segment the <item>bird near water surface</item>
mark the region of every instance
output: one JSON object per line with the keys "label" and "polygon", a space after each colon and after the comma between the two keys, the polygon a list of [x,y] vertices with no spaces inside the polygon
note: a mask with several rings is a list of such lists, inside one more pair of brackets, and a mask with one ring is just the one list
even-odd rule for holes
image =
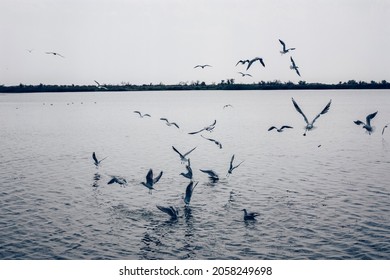
{"label": "bird near water surface", "polygon": [[260,215],[259,214],[255,212],[249,212],[245,209],[242,209],[243,212],[244,210],[244,219],[245,221],[250,220],[255,220],[256,217]]}
{"label": "bird near water surface", "polygon": [[[362,129],[366,129],[366,132],[370,135],[374,132],[374,128],[375,127],[371,126],[371,120],[377,115],[378,111],[377,111],[368,115],[367,115],[366,119],[366,123],[363,122],[359,120],[354,121],[355,124],[358,125],[363,125]],[[383,128],[382,133],[383,134],[385,128]]]}
{"label": "bird near water surface", "polygon": [[105,159],[108,157],[106,157],[100,160],[97,159],[95,152],[93,152],[92,157],[94,161],[95,166],[98,167],[101,162]]}
{"label": "bird near water surface", "polygon": [[180,153],[173,145],[172,148],[180,157],[181,163],[184,163],[189,161],[189,159],[185,157],[187,156],[194,150],[197,148],[195,147],[189,151],[184,154]]}
{"label": "bird near water surface", "polygon": [[140,183],[149,189],[149,194],[152,194],[152,190],[154,189],[154,184],[156,184],[160,179],[163,174],[163,171],[161,171],[157,177],[153,178],[153,170],[151,169],[150,168],[146,176],[146,182],[142,182]]}
{"label": "bird near water surface", "polygon": [[169,215],[171,218],[172,219],[176,220],[178,217],[179,212],[177,208],[173,206],[168,206],[168,207],[157,205],[155,206],[161,211]]}

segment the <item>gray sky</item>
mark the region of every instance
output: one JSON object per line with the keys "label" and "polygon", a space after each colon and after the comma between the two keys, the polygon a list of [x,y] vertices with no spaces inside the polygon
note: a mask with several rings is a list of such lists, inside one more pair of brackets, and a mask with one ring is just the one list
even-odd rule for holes
{"label": "gray sky", "polygon": [[[182,82],[203,81],[210,83],[233,78],[237,83],[279,80],[283,82],[304,80],[308,82],[336,83],[352,79],[367,81],[390,80],[390,0],[185,0],[0,0],[0,84],[8,85],[27,84],[94,84],[94,80],[108,84],[119,84],[123,82],[134,84],[157,83],[171,84]],[[237,72],[245,72],[245,66],[235,66],[238,60],[258,57],[264,58],[265,68],[256,63],[247,71],[254,76],[242,78]],[[290,69],[290,54],[280,55],[281,46],[277,39],[282,39],[288,46],[297,48],[291,54],[300,69],[302,78]],[[212,64],[212,68],[194,69],[196,64]],[[51,51],[61,53],[66,58],[45,54]]]}

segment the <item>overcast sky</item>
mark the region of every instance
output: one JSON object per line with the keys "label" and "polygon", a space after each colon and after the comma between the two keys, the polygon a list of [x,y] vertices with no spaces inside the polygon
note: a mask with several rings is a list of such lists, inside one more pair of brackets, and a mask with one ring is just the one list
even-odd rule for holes
{"label": "overcast sky", "polygon": [[[243,82],[247,83],[276,80],[297,82],[301,80],[309,82],[335,83],[352,79],[366,81],[390,80],[390,0],[140,0],[0,0],[0,84],[8,85],[27,84],[94,84],[94,79],[104,84],[119,84],[123,82],[134,84],[154,83],[175,84],[181,82],[203,81],[210,83],[233,78],[238,83]],[[244,66],[235,66],[239,59],[249,59],[262,56],[266,65],[265,69],[256,62],[248,71],[253,77],[241,77],[238,71],[246,72]],[[290,68],[290,54],[280,55],[281,46],[278,39],[282,39],[288,47],[295,47],[291,54],[300,70],[301,78]],[[211,64],[211,68],[193,68],[198,64]],[[45,52],[58,52],[65,57],[50,55]]]}

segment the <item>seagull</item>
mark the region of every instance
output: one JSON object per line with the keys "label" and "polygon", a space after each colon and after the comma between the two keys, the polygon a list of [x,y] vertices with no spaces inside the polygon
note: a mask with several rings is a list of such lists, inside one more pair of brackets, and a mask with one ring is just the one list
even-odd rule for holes
{"label": "seagull", "polygon": [[388,124],[387,124],[383,127],[382,131],[382,135],[383,135],[385,130],[388,126],[390,123]]}
{"label": "seagull", "polygon": [[142,118],[146,116],[148,117],[152,117],[148,114],[141,114],[141,112],[139,111],[134,111],[134,113],[140,114],[138,115]]}
{"label": "seagull", "polygon": [[97,88],[101,89],[108,90],[108,88],[104,86],[101,85],[98,81],[94,80],[97,85]]}
{"label": "seagull", "polygon": [[150,168],[146,176],[146,184],[145,182],[141,182],[141,184],[148,188],[149,188],[149,194],[151,194],[152,193],[153,185],[157,183],[160,179],[163,174],[163,171],[161,171],[159,175],[157,177],[153,178],[153,170],[151,169]]}
{"label": "seagull", "polygon": [[237,72],[242,75],[242,77],[248,76],[252,77],[252,75],[247,73]]}
{"label": "seagull", "polygon": [[178,214],[179,212],[177,208],[173,206],[169,206],[167,207],[156,205],[157,208],[163,212],[168,213],[166,214],[170,215],[171,219],[176,219],[178,218]]}
{"label": "seagull", "polygon": [[92,157],[94,161],[95,166],[97,166],[98,167],[101,161],[102,161],[108,157],[106,157],[100,160],[97,159],[95,152],[93,152]]}
{"label": "seagull", "polygon": [[56,52],[46,52],[46,54],[51,54],[55,56],[59,56],[63,58],[65,57],[60,54]]}
{"label": "seagull", "polygon": [[278,128],[274,126],[271,127],[267,130],[270,131],[274,129],[276,129],[278,133],[279,132],[283,132],[283,129],[288,128],[293,128],[293,127],[285,125],[281,126],[283,127]]}
{"label": "seagull", "polygon": [[210,132],[214,129],[216,124],[216,120],[214,120],[213,124],[209,125],[210,126],[205,127],[198,131],[187,133],[190,134],[191,134],[191,135],[199,133],[205,130]]}
{"label": "seagull", "polygon": [[254,62],[258,60],[263,66],[264,68],[265,66],[265,64],[262,58],[258,57],[255,58],[249,61],[248,65],[246,69],[247,70],[249,69]]}
{"label": "seagull", "polygon": [[228,107],[234,107],[230,104],[227,104],[223,106],[223,110],[224,109]]}
{"label": "seagull", "polygon": [[218,146],[219,146],[220,149],[222,149],[222,144],[218,141],[214,139],[204,137],[202,134],[201,137],[212,142],[213,142]]}
{"label": "seagull", "polygon": [[111,176],[113,178],[106,184],[110,184],[117,183],[122,186],[123,185],[127,185],[127,183],[126,179],[122,178],[123,177]]}
{"label": "seagull", "polygon": [[214,182],[218,181],[219,179],[219,177],[217,173],[212,170],[204,170],[200,169],[201,172],[208,174],[210,180]]}
{"label": "seagull", "polygon": [[206,64],[204,65],[197,65],[193,68],[197,68],[200,67],[203,69],[206,67],[213,67],[210,65]]}
{"label": "seagull", "polygon": [[192,195],[193,191],[197,185],[198,183],[197,181],[195,185],[194,186],[194,182],[192,180],[186,188],[186,192],[184,200],[185,204],[188,205],[190,204],[190,202]]}
{"label": "seagull", "polygon": [[259,216],[259,214],[255,212],[247,212],[247,210],[246,209],[242,209],[243,212],[244,210],[244,219],[245,221],[250,220],[256,220],[255,217],[258,216]]}
{"label": "seagull", "polygon": [[279,38],[279,41],[282,45],[283,46],[283,50],[279,52],[282,54],[282,55],[287,53],[291,50],[295,50],[295,48],[286,48],[285,43],[281,40]]}
{"label": "seagull", "polygon": [[190,154],[192,151],[196,149],[196,147],[195,147],[186,153],[184,155],[179,152],[174,146],[172,146],[173,150],[177,153],[179,154],[180,158],[182,163],[187,162],[190,160],[185,157]]}
{"label": "seagull", "polygon": [[162,120],[166,121],[166,125],[169,126],[173,125],[177,127],[178,128],[180,127],[174,122],[169,122],[168,119],[164,118],[160,118],[160,120]]}
{"label": "seagull", "polygon": [[300,67],[296,66],[296,65],[292,57],[290,55],[290,59],[292,63],[292,66],[291,64],[290,69],[295,70],[299,77],[300,76],[301,76],[298,69]]}
{"label": "seagull", "polygon": [[329,102],[319,114],[313,119],[311,123],[310,124],[307,118],[303,112],[293,98],[292,97],[292,101],[296,110],[302,115],[306,123],[307,124],[305,128],[305,134],[304,132],[303,136],[306,136],[306,132],[310,130],[314,127],[314,123],[320,116],[321,115],[327,113],[329,110],[331,103],[332,100],[329,101]]}
{"label": "seagull", "polygon": [[[372,127],[370,123],[373,118],[375,117],[378,112],[377,110],[376,112],[375,112],[371,114],[367,115],[366,119],[366,123],[363,122],[359,120],[353,122],[357,125],[363,125],[363,127],[369,134],[370,136],[374,129],[374,127]],[[383,133],[385,128],[383,128],[382,135]]]}
{"label": "seagull", "polygon": [[187,173],[181,173],[179,174],[185,177],[185,178],[192,179],[193,175],[192,169],[190,165],[190,159],[188,159],[188,165],[186,165]]}
{"label": "seagull", "polygon": [[236,63],[236,67],[239,63],[240,64],[246,65],[245,64],[250,62],[248,59],[246,60],[240,60]]}
{"label": "seagull", "polygon": [[233,170],[241,165],[244,161],[240,162],[238,165],[234,166],[233,167],[233,163],[235,155],[233,155],[231,159],[229,168],[228,172],[226,176],[230,176],[228,175],[232,174]]}

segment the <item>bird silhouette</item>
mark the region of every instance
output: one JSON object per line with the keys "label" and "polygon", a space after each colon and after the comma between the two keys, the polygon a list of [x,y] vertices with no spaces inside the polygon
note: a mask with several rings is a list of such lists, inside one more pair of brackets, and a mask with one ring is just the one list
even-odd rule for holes
{"label": "bird silhouette", "polygon": [[299,77],[300,76],[301,76],[299,71],[298,68],[300,67],[296,66],[295,62],[291,56],[290,58],[292,65],[291,64],[290,69],[295,70]]}
{"label": "bird silhouette", "polygon": [[190,203],[191,198],[194,190],[198,183],[197,181],[195,184],[195,186],[193,181],[191,181],[186,188],[186,191],[184,201],[186,205],[189,205]]}
{"label": "bird silhouette", "polygon": [[186,165],[187,173],[180,173],[180,175],[184,176],[186,178],[191,179],[193,178],[193,174],[192,169],[190,165],[190,159],[188,159],[188,164]]}
{"label": "bird silhouette", "polygon": [[218,141],[217,140],[205,137],[202,135],[201,136],[201,137],[216,144],[221,150],[222,148],[222,144]]}
{"label": "bird silhouette", "polygon": [[282,55],[287,53],[291,50],[295,50],[295,48],[286,48],[286,47],[285,43],[281,40],[279,38],[279,41],[281,44],[283,48],[281,52],[280,50],[280,52]]}
{"label": "bird silhouette", "polygon": [[328,112],[331,104],[331,99],[326,106],[324,108],[312,121],[313,122],[309,122],[307,118],[303,112],[293,98],[292,97],[292,101],[295,108],[303,117],[306,123],[305,132],[303,135],[306,136],[306,132],[314,128],[314,122],[322,115]]}
{"label": "bird silhouette", "polygon": [[181,162],[182,163],[188,162],[190,160],[185,157],[188,156],[192,151],[196,149],[196,147],[195,147],[186,153],[184,154],[180,153],[173,145],[172,148],[175,152],[179,154]]}
{"label": "bird silhouette", "polygon": [[219,177],[217,173],[212,170],[208,170],[200,169],[201,172],[206,173],[209,177],[210,181],[215,182],[219,180]]}
{"label": "bird silhouette", "polygon": [[250,62],[251,61],[247,59],[245,60],[240,60],[236,63],[236,67],[239,63],[240,64],[246,65],[245,64]]}
{"label": "bird silhouette", "polygon": [[173,206],[172,206],[165,207],[165,206],[156,205],[157,208],[163,212],[168,214],[171,218],[172,219],[176,220],[178,217],[179,212],[177,208]]}
{"label": "bird silhouette", "polygon": [[225,176],[228,176],[232,174],[233,170],[240,166],[244,161],[240,162],[238,165],[234,166],[233,167],[233,163],[235,156],[236,155],[233,155],[230,161],[230,164],[227,175]]}
{"label": "bird silhouette", "polygon": [[282,131],[286,128],[293,128],[293,127],[286,125],[281,126],[283,127],[278,128],[274,126],[272,126],[267,130],[270,131],[274,129],[276,129],[278,133],[279,132],[284,132]]}
{"label": "bird silhouette", "polygon": [[[363,125],[363,128],[366,129],[366,133],[367,131],[370,136],[372,132],[373,134],[374,128],[375,127],[371,126],[371,120],[375,117],[378,112],[377,110],[376,112],[375,112],[371,114],[367,115],[366,119],[366,123],[363,122],[359,120],[353,122],[357,125]],[[382,135],[384,131],[384,127],[382,133]]]}
{"label": "bird silhouette", "polygon": [[249,61],[248,65],[246,69],[247,71],[255,61],[259,61],[262,65],[264,68],[265,66],[265,64],[262,58],[258,57],[255,58]]}
{"label": "bird silhouette", "polygon": [[143,185],[149,189],[149,194],[151,194],[153,189],[154,189],[154,184],[156,184],[160,179],[163,174],[163,171],[161,171],[159,175],[157,177],[153,178],[153,170],[151,169],[150,168],[146,176],[146,182],[141,182],[142,186]]}
{"label": "bird silhouette", "polygon": [[169,122],[168,119],[164,118],[161,118],[159,119],[165,121],[167,126],[172,126],[172,125],[178,128],[180,127],[176,124],[178,123],[173,122]]}
{"label": "bird silhouette", "polygon": [[210,65],[206,64],[204,65],[197,65],[193,68],[199,68],[199,67],[203,69],[206,67],[213,67]]}
{"label": "bird silhouette", "polygon": [[252,75],[247,73],[237,72],[243,76],[241,77],[243,77],[247,76],[252,77]]}
{"label": "bird silhouette", "polygon": [[216,120],[214,120],[213,124],[210,125],[205,127],[198,131],[187,133],[190,134],[191,134],[191,135],[199,133],[205,130],[210,132],[214,130],[216,124]]}
{"label": "bird silhouette", "polygon": [[108,90],[108,88],[104,86],[101,85],[98,81],[94,80],[97,85],[97,88],[101,89]]}
{"label": "bird silhouette", "polygon": [[135,111],[133,112],[139,114],[139,115],[141,118],[146,117],[151,117],[151,115],[146,113],[147,114],[143,114],[139,111]]}
{"label": "bird silhouette", "polygon": [[259,214],[255,212],[249,212],[245,209],[242,209],[243,212],[244,210],[244,219],[245,221],[250,220],[256,220],[255,217],[258,216],[259,216]]}
{"label": "bird silhouette", "polygon": [[127,185],[127,183],[126,179],[125,179],[121,177],[115,176],[110,176],[112,177],[110,181],[109,180],[107,184],[110,184],[117,183],[122,186],[125,185]]}
{"label": "bird silhouette", "polygon": [[97,166],[98,167],[101,162],[102,161],[108,157],[106,157],[100,160],[97,159],[95,152],[93,152],[92,157],[94,161],[95,166]]}
{"label": "bird silhouette", "polygon": [[59,56],[63,58],[65,57],[59,53],[55,52],[46,52],[46,54],[51,54],[55,56]]}

